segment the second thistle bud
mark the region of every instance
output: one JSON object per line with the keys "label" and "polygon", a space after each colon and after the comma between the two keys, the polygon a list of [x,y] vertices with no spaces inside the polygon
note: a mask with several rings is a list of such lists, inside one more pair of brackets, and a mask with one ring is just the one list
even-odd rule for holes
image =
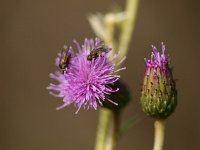
{"label": "second thistle bud", "polygon": [[169,63],[168,59],[165,54],[165,47],[163,43],[162,44],[162,54],[160,54],[156,48],[157,47],[151,46],[153,47],[153,51],[151,57],[151,59],[147,59],[146,62],[146,68],[142,89],[141,103],[144,112],[153,117],[160,119],[164,119],[168,117],[175,109],[177,102],[177,92],[175,82],[173,78],[172,71],[173,70],[169,67]]}

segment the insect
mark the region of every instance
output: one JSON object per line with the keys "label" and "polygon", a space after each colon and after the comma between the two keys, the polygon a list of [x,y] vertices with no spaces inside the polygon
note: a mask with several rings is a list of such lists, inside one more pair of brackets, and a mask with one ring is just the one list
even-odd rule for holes
{"label": "insect", "polygon": [[61,52],[61,58],[60,56],[59,66],[60,70],[62,73],[63,75],[64,73],[67,69],[68,65],[69,67],[70,58],[71,60],[71,55],[67,49],[65,47]]}
{"label": "insect", "polygon": [[90,52],[91,53],[87,56],[87,60],[92,61],[92,60],[97,58],[98,57],[102,57],[103,55],[103,53],[107,53],[109,51],[108,48],[104,47],[105,46],[100,46],[100,47],[92,49]]}

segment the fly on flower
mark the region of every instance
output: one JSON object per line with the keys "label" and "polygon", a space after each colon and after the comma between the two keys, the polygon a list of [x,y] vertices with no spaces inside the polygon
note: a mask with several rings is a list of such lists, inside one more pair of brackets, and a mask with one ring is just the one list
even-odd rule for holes
{"label": "fly on flower", "polygon": [[61,56],[59,62],[59,66],[60,70],[64,75],[64,73],[68,68],[71,57],[71,54],[68,50],[66,46],[64,46],[63,50],[61,52]]}
{"label": "fly on flower", "polygon": [[103,42],[99,47],[96,47],[89,52],[91,53],[87,56],[87,60],[92,61],[94,58],[94,60],[98,57],[102,57],[104,54],[109,52],[109,48],[107,46],[106,48]]}
{"label": "fly on flower", "polygon": [[[110,58],[110,48],[104,50],[106,51],[101,53],[103,57],[99,57],[99,53],[95,54],[94,57],[95,61],[88,61],[88,57],[96,48],[99,51],[104,51],[101,49],[102,45],[102,41],[97,38],[95,40],[91,39],[85,39],[84,44],[81,46],[76,40],[74,42],[78,51],[75,53],[72,47],[70,47],[64,51],[64,55],[62,54],[63,52],[59,53],[56,59],[56,66],[59,66],[63,60],[64,64],[61,68],[64,68],[65,73],[60,72],[52,73],[51,72],[50,77],[58,81],[58,84],[50,84],[47,88],[50,92],[51,95],[62,98],[65,103],[56,109],[61,109],[73,103],[77,110],[76,112],[77,114],[81,107],[88,109],[90,108],[97,109],[98,106],[103,106],[103,102],[108,101],[112,103],[113,105],[117,105],[117,103],[110,99],[111,94],[117,92],[119,89],[119,87],[113,87],[114,83],[119,80],[120,76],[116,73],[126,68],[117,69],[118,65],[122,63],[124,59],[117,64],[114,64],[115,59],[117,58],[118,54],[114,55],[113,58]],[[70,54],[70,58],[68,61],[68,52]]]}

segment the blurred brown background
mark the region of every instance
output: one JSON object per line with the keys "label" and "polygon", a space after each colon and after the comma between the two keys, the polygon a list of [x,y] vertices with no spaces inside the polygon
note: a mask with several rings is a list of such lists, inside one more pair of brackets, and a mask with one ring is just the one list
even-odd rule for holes
{"label": "blurred brown background", "polygon": [[[81,110],[77,116],[74,113],[76,109],[72,106],[66,108],[60,111],[54,109],[62,103],[61,99],[50,96],[45,88],[52,81],[47,75],[55,70],[54,63],[55,56],[64,44],[73,45],[72,40],[76,39],[82,42],[85,37],[95,37],[90,27],[86,18],[89,13],[102,12],[106,12],[114,2],[124,7],[125,2],[122,0],[103,0],[99,1],[67,0],[0,0],[0,17],[1,21],[0,26],[0,94],[1,117],[0,130],[0,150],[92,150],[94,145],[96,128],[98,116],[98,111],[90,110]],[[133,95],[133,99],[129,106],[125,109],[123,116],[123,120],[133,116],[138,116],[139,122],[123,136],[118,145],[118,150],[148,150],[152,149],[153,139],[153,120],[142,113],[139,102],[140,92],[140,87],[145,66],[143,58],[149,56],[151,52],[151,43],[160,48],[160,42],[164,41],[167,47],[167,52],[171,57],[171,63],[174,67],[174,75],[177,80],[178,96],[178,106],[175,113],[168,119],[165,146],[165,150],[193,150],[199,149],[200,133],[200,101],[199,97],[200,71],[200,51],[199,47],[200,37],[200,2],[193,0],[178,0],[174,1],[152,0],[141,0],[136,25],[131,44],[128,58],[125,64],[128,69],[122,73],[123,79],[128,83]]]}

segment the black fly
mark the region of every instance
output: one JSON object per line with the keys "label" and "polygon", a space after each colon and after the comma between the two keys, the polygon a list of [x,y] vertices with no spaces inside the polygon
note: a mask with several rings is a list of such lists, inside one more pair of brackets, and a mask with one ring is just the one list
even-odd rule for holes
{"label": "black fly", "polygon": [[64,73],[67,69],[68,65],[69,67],[70,58],[71,60],[71,55],[68,50],[64,47],[65,48],[61,51],[61,55],[59,63],[59,67],[62,73],[64,74]]}
{"label": "black fly", "polygon": [[92,60],[97,58],[98,57],[102,57],[103,55],[103,53],[107,53],[109,51],[108,48],[102,45],[103,46],[101,46],[97,48],[95,48],[91,50],[89,55],[87,56],[87,60],[92,61]]}

